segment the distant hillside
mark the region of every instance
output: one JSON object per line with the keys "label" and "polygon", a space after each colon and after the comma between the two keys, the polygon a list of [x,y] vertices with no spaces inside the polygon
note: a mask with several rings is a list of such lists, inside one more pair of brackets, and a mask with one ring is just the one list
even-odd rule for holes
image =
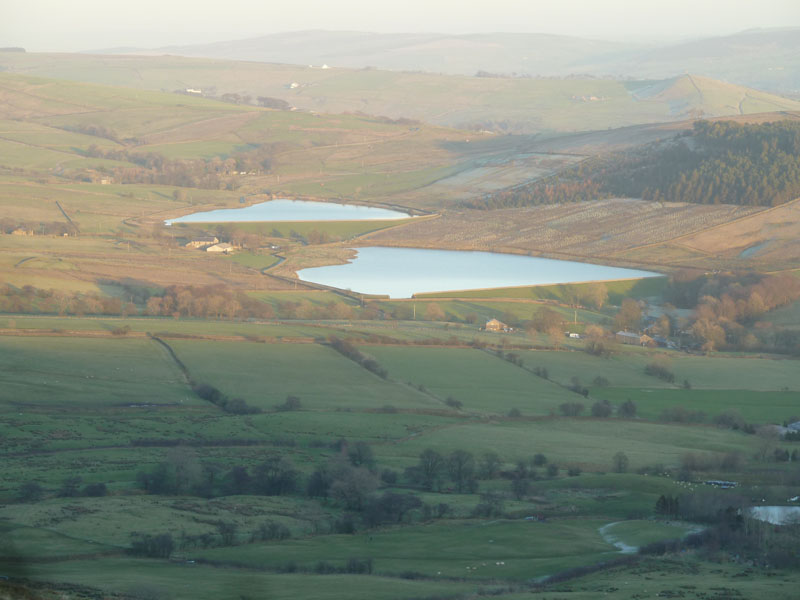
{"label": "distant hillside", "polygon": [[154,184],[213,190],[239,190],[260,193],[271,190],[332,197],[372,198],[398,191],[419,188],[451,172],[454,164],[464,160],[454,143],[463,141],[463,133],[422,124],[397,123],[390,120],[352,115],[318,115],[217,102],[197,97],[0,73],[0,175],[24,176],[28,178],[53,177],[55,181],[104,182],[120,184]]}
{"label": "distant hillside", "polygon": [[[800,93],[800,27],[781,29],[750,30],[727,36],[705,38],[676,44],[627,44],[537,33],[515,34],[500,33],[465,35],[430,34],[381,34],[361,32],[323,31],[299,31],[217,43],[167,47],[135,52],[279,63],[356,68],[371,66],[391,70],[410,70],[471,76],[480,71],[531,76],[560,77],[578,74],[644,79],[662,79],[689,72],[779,93]],[[105,53],[131,52],[130,48]]]}
{"label": "distant hillside", "polygon": [[703,77],[684,75],[664,80],[632,81],[624,82],[606,79],[528,79],[454,76],[361,69],[318,68],[165,56],[155,57],[0,53],[0,68],[10,72],[168,91],[196,89],[207,95],[237,94],[255,101],[259,97],[274,98],[301,109],[332,113],[358,112],[395,118],[411,118],[443,126],[508,133],[557,133],[607,129],[640,124],[786,110],[800,110],[800,102]]}
{"label": "distant hillside", "polygon": [[600,63],[617,61],[631,51],[631,47],[623,44],[547,34],[508,34],[504,33],[460,35],[436,34],[382,34],[359,32],[320,31],[300,31],[204,45],[163,47],[153,52],[190,56],[279,63],[360,68],[371,66],[383,69],[421,71],[436,73],[473,75],[479,71],[551,76],[569,74],[589,56]]}
{"label": "distant hillside", "polygon": [[753,206],[776,206],[800,198],[800,121],[795,119],[769,123],[743,124],[727,121],[697,121],[691,131],[683,132],[671,140],[654,143],[627,151],[594,158],[555,176],[513,189],[501,191],[488,198],[472,201],[470,206],[485,208],[501,208],[615,197],[630,197],[669,203],[684,202],[703,204],[733,204]]}

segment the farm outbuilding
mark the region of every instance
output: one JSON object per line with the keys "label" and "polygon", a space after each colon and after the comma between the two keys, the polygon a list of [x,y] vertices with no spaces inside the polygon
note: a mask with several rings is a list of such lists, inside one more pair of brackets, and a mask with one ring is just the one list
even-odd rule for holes
{"label": "farm outbuilding", "polygon": [[502,331],[507,332],[512,329],[506,324],[496,319],[492,319],[487,321],[484,328],[487,331],[493,331],[497,332]]}
{"label": "farm outbuilding", "polygon": [[214,236],[199,236],[191,239],[184,247],[191,248],[203,248],[215,244],[219,242],[218,238]]}
{"label": "farm outbuilding", "polygon": [[222,243],[215,244],[206,248],[206,252],[231,254],[234,250],[234,246],[229,243],[224,242]]}
{"label": "farm outbuilding", "polygon": [[624,344],[646,346],[654,346],[656,345],[653,339],[649,335],[623,331],[618,331],[615,335],[616,341]]}

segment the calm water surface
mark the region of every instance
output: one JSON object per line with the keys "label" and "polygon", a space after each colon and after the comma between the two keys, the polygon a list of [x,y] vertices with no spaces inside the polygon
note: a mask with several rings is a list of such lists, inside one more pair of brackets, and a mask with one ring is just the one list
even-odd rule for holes
{"label": "calm water surface", "polygon": [[755,519],[778,525],[789,523],[795,523],[800,522],[800,506],[760,506],[751,508],[751,514]]}
{"label": "calm water surface", "polygon": [[298,272],[299,279],[367,294],[388,295],[393,298],[408,298],[415,294],[430,292],[552,284],[649,277],[661,275],[652,272],[567,261],[495,253],[378,247],[357,248],[358,256],[348,264],[303,269]]}
{"label": "calm water surface", "polygon": [[333,203],[279,199],[252,205],[244,208],[222,209],[196,213],[165,221],[168,226],[174,223],[198,223],[278,221],[344,221],[367,220],[389,220],[409,218],[408,214],[394,210],[356,205],[347,205]]}

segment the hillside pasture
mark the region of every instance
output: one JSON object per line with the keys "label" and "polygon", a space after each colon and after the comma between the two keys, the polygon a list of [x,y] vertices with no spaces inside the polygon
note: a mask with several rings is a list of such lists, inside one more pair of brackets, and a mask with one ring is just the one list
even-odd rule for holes
{"label": "hillside pasture", "polygon": [[[171,598],[193,598],[199,600],[238,600],[243,597],[268,597],[273,600],[296,600],[300,598],[313,598],[319,600],[339,600],[344,597],[354,600],[396,600],[400,598],[412,598],[462,595],[468,593],[474,586],[466,583],[445,581],[415,581],[392,577],[366,577],[362,575],[337,575],[310,576],[305,573],[281,574],[244,569],[214,569],[204,565],[189,563],[174,563],[152,559],[103,558],[101,559],[54,562],[38,565],[32,579],[39,581],[60,581],[98,588],[103,591],[138,595],[156,593],[162,593]],[[30,575],[20,565],[9,565],[5,572],[15,575]]]}
{"label": "hillside pasture", "polygon": [[251,405],[268,409],[284,402],[288,394],[300,397],[303,407],[315,410],[358,409],[378,409],[388,404],[400,409],[424,409],[443,408],[436,401],[409,388],[383,380],[330,348],[314,344],[273,345],[236,342],[174,341],[169,342],[197,381],[212,384],[230,397],[242,397]]}
{"label": "hillside pasture", "polygon": [[579,396],[559,386],[535,376],[527,371],[480,350],[443,348],[412,348],[377,346],[365,346],[362,351],[375,356],[380,363],[386,367],[393,378],[422,386],[438,397],[442,403],[451,397],[463,404],[463,410],[469,413],[504,415],[513,409],[518,409],[524,415],[542,415],[557,411],[558,404],[577,400]]}
{"label": "hillside pasture", "polygon": [[604,542],[597,529],[605,523],[594,519],[555,520],[546,524],[522,521],[447,521],[418,526],[385,529],[355,536],[337,535],[278,544],[257,544],[234,548],[203,551],[199,555],[210,559],[243,563],[250,566],[276,568],[290,560],[310,569],[319,561],[326,561],[341,567],[350,556],[373,558],[373,569],[379,574],[397,574],[412,571],[431,577],[451,577],[477,579],[529,579],[583,564],[598,562],[613,555],[616,548]]}
{"label": "hillside pasture", "polygon": [[378,455],[397,466],[407,466],[415,462],[420,453],[427,448],[437,448],[441,453],[459,449],[467,449],[477,455],[493,450],[507,460],[527,459],[538,453],[544,453],[552,463],[577,465],[586,471],[611,471],[612,457],[619,451],[629,456],[631,471],[649,465],[662,464],[668,467],[677,467],[682,456],[688,452],[728,453],[733,452],[752,453],[758,442],[755,437],[742,433],[718,429],[712,426],[691,426],[619,420],[597,420],[589,418],[548,418],[531,421],[508,421],[492,423],[464,423],[433,431],[409,440],[401,445],[380,447]]}
{"label": "hillside pasture", "polygon": [[708,420],[730,411],[737,413],[748,423],[759,424],[793,422],[800,414],[800,392],[758,391],[735,389],[690,389],[595,388],[590,390],[593,398],[608,399],[613,405],[619,405],[630,399],[636,403],[638,416],[646,419],[657,420],[668,410],[679,408],[692,412],[700,411],[705,414]]}
{"label": "hillside pasture", "polygon": [[[550,379],[567,385],[573,376],[577,376],[583,385],[590,385],[597,376],[606,377],[611,387],[628,388],[679,388],[687,379],[693,389],[745,390],[764,391],[800,390],[800,361],[791,358],[771,357],[695,356],[673,351],[653,350],[620,345],[608,359],[582,352],[528,351],[518,351],[526,366],[547,368]],[[674,373],[675,381],[670,383],[656,377],[645,374],[644,369],[650,362],[658,361]]]}
{"label": "hillside pasture", "polygon": [[62,337],[34,338],[3,336],[0,340],[0,376],[3,382],[0,398],[6,407],[43,406],[66,411],[74,409],[121,407],[140,404],[199,406],[202,402],[191,393],[177,368],[153,341],[138,339],[95,340]]}

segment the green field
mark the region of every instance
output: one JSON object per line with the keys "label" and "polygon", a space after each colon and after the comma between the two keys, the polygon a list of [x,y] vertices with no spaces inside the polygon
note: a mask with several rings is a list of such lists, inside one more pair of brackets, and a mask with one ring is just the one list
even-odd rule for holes
{"label": "green field", "polygon": [[438,576],[477,579],[528,579],[581,564],[598,562],[616,550],[604,541],[597,530],[605,523],[597,520],[561,520],[546,524],[521,521],[463,521],[455,520],[436,523],[419,527],[390,528],[356,536],[332,536],[280,544],[251,545],[247,547],[207,551],[199,555],[213,559],[275,568],[290,561],[311,569],[317,561],[327,561],[339,566],[350,557],[373,557],[375,571],[380,574],[398,574],[410,571],[433,577]]}
{"label": "green field", "polygon": [[[398,598],[410,598],[460,595],[468,593],[474,586],[459,582],[420,581],[376,576],[342,575],[309,576],[303,573],[283,574],[243,569],[219,569],[197,564],[184,564],[142,559],[105,558],[86,561],[56,562],[38,566],[33,576],[37,580],[61,581],[90,586],[110,592],[127,593],[138,599],[155,594],[169,598],[194,598],[211,600],[267,597],[277,600],[294,600],[298,598],[313,598],[323,600],[338,600],[344,597],[360,600],[394,600]],[[18,567],[8,569],[8,573],[30,575]]]}
{"label": "green field", "polygon": [[[759,358],[754,357],[738,358],[727,356],[689,356],[678,352],[641,349],[619,346],[619,351],[608,358],[597,357],[581,352],[523,351],[519,352],[526,366],[546,368],[551,379],[563,384],[568,384],[573,376],[577,376],[583,385],[590,385],[597,376],[605,377],[612,387],[665,388],[680,387],[686,379],[694,389],[732,389],[764,391],[800,390],[800,363],[796,359],[779,357]],[[655,360],[662,360],[675,375],[675,383],[671,384],[653,376],[644,374],[644,367]]]}
{"label": "green field", "polygon": [[131,405],[170,405],[199,406],[200,402],[189,390],[178,369],[167,360],[165,352],[152,341],[137,339],[103,340],[55,338],[0,337],[0,370],[2,381],[0,400],[5,407],[46,406],[53,410],[66,411],[76,409],[124,407]]}
{"label": "green field", "polygon": [[375,356],[380,363],[386,367],[394,378],[424,387],[443,401],[451,397],[463,404],[463,410],[469,413],[484,413],[503,415],[516,408],[524,415],[544,415],[556,411],[559,404],[579,398],[575,394],[480,350],[428,348],[413,348],[372,346],[365,347],[364,351]]}
{"label": "green field", "polygon": [[465,423],[433,431],[423,436],[416,437],[401,446],[385,446],[379,451],[396,465],[406,465],[427,447],[439,448],[448,452],[468,447],[477,454],[493,451],[511,461],[530,458],[536,453],[543,452],[554,462],[563,465],[580,465],[584,470],[607,471],[612,470],[612,457],[618,452],[623,452],[629,457],[631,470],[657,464],[675,467],[686,452],[698,451],[722,454],[732,452],[752,453],[759,443],[754,436],[703,426],[685,426],[626,421],[616,422],[588,419],[555,418],[529,422],[508,422],[484,424]]}
{"label": "green field", "polygon": [[[485,351],[465,348],[359,345],[361,352],[376,359],[390,374],[385,381],[323,344],[264,342],[165,338],[194,378],[266,411],[258,415],[232,415],[192,395],[173,359],[158,343],[143,337],[76,338],[7,336],[0,338],[0,378],[6,386],[0,444],[4,457],[0,475],[0,524],[14,542],[0,558],[5,572],[142,595],[137,585],[143,572],[162,595],[180,597],[192,582],[192,569],[214,570],[208,586],[194,597],[239,597],[241,590],[269,587],[302,597],[340,597],[352,577],[362,581],[364,598],[462,597],[481,586],[521,584],[529,579],[619,556],[618,545],[633,546],[682,535],[693,526],[647,520],[659,495],[684,493],[694,486],[663,476],[635,475],[637,468],[675,469],[687,452],[711,456],[740,453],[746,465],[742,477],[757,477],[749,465],[762,444],[759,437],[709,426],[647,422],[674,396],[723,407],[725,395],[746,417],[756,398],[768,397],[772,412],[796,402],[791,393],[643,388],[639,368],[650,353],[622,354],[603,360],[576,352],[526,352],[525,366],[546,365],[555,381],[571,377],[570,359],[579,373],[591,373],[595,361],[613,365],[618,387],[592,388],[592,396],[636,394],[641,417],[635,420],[549,417],[561,403],[583,399],[579,395]],[[304,497],[301,492],[315,468],[342,459],[337,440],[369,443],[378,469],[394,471],[395,485],[383,484],[378,493],[414,494],[430,507],[448,505],[447,519],[426,518],[415,508],[399,523],[337,536],[332,526],[347,512],[335,500]],[[429,447],[445,455],[466,449],[479,459],[487,452],[498,453],[500,470],[508,470],[542,452],[557,471],[545,477],[545,466],[536,467],[527,494],[513,498],[507,475],[479,480],[479,491],[502,495],[505,508],[499,519],[474,516],[479,493],[456,493],[449,482],[437,490],[420,490],[404,474]],[[298,466],[299,486],[294,494],[278,496],[243,494],[224,496],[140,495],[137,475],[176,460],[200,466],[221,483],[234,464],[252,469],[268,456],[280,456]],[[304,335],[318,327],[160,319],[80,319],[7,316],[0,325],[46,329],[106,330],[123,322],[148,331],[157,323],[179,331],[223,335]],[[124,556],[133,532],[169,533],[181,544],[170,563]],[[82,485],[105,482],[111,495],[103,497],[58,497],[65,478],[79,473]],[[707,358],[707,365],[764,363],[789,382],[791,362],[748,358]],[[344,569],[350,559],[371,560],[372,575],[319,575],[317,569]],[[266,522],[286,527],[290,539],[265,543],[250,540]],[[14,501],[23,481],[42,485],[43,499],[22,503]],[[613,455],[623,451],[630,460],[629,473],[611,473]],[[273,412],[289,393],[302,399],[300,410]],[[221,543],[218,522],[234,523],[233,542]],[[426,325],[407,322],[405,335],[419,335]],[[769,499],[785,497],[789,488],[775,487]],[[532,513],[548,515],[545,523],[523,519]],[[460,411],[444,402],[449,396],[464,403]],[[89,575],[85,557],[99,554]],[[211,566],[188,562],[201,559],[217,561]],[[515,407],[523,417],[505,417]],[[203,538],[211,548],[189,541]]]}
{"label": "green field", "polygon": [[169,342],[196,379],[213,385],[232,397],[241,396],[250,404],[267,409],[283,402],[288,395],[300,396],[303,407],[315,410],[358,409],[379,409],[390,404],[398,409],[431,409],[444,407],[432,399],[410,388],[385,381],[327,347],[309,344],[281,345],[228,342],[182,341]]}
{"label": "green field", "polygon": [[746,422],[760,424],[766,423],[781,424],[785,422],[794,422],[800,413],[800,392],[756,391],[736,389],[704,390],[617,388],[592,388],[591,393],[593,398],[607,399],[617,406],[629,399],[636,402],[638,416],[648,419],[657,420],[665,410],[679,407],[692,411],[701,411],[707,415],[709,419],[729,411],[736,411]]}

